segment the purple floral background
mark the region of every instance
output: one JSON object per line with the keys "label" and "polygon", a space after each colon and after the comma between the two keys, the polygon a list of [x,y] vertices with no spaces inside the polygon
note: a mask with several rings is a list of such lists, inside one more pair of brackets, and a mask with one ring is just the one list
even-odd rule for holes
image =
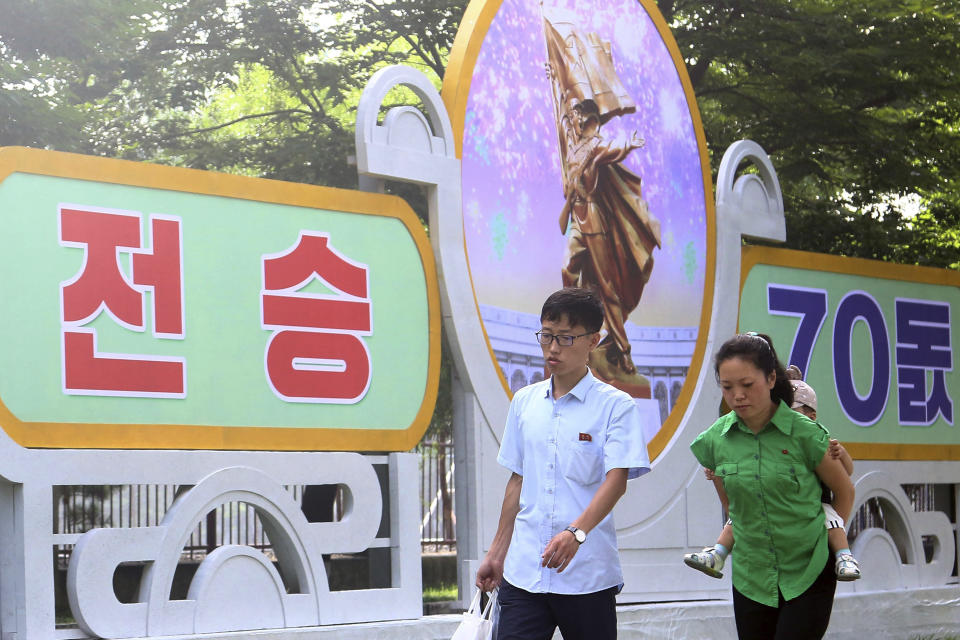
{"label": "purple floral background", "polygon": [[[557,222],[564,203],[558,142],[550,87],[545,70],[546,51],[538,0],[504,0],[488,31],[473,72],[464,127],[462,163],[464,216],[467,251],[478,303],[539,315],[543,298],[562,286],[560,273],[567,244]],[[594,31],[610,43],[616,72],[637,106],[636,113],[612,119],[601,128],[603,138],[621,138],[636,130],[647,144],[634,152],[622,163],[643,178],[644,194],[652,214],[661,221],[662,248],[654,251],[655,262],[651,278],[630,321],[641,326],[698,326],[704,291],[707,215],[701,162],[690,107],[672,57],[644,6],[636,0],[557,0],[547,5],[576,13],[583,33]]]}

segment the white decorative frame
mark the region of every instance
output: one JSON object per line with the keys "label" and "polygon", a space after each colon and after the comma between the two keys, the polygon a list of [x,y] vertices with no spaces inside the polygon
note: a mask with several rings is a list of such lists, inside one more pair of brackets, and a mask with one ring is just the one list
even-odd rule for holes
{"label": "white decorative frame", "polygon": [[[113,638],[202,633],[206,632],[418,618],[422,611],[417,492],[418,475],[416,455],[397,452],[381,456],[336,452],[121,451],[24,449],[0,433],[1,470],[0,507],[8,516],[0,520],[0,633],[34,640],[88,636]],[[61,485],[119,485],[124,484],[175,484],[191,487],[173,503],[159,526],[91,530],[82,534],[53,534],[53,487]],[[194,577],[186,600],[168,600],[175,567],[190,532],[208,511],[231,501],[253,506],[268,532],[282,572],[296,585],[289,594],[277,570],[258,549],[236,545],[222,547],[205,558]],[[355,552],[379,548],[390,549],[392,588],[329,591],[321,553]],[[309,523],[284,485],[342,484],[348,496],[343,517],[339,522]],[[68,599],[82,633],[54,628],[53,546],[75,544],[68,571]],[[123,561],[147,561],[137,603],[120,604],[111,583],[115,568]],[[384,500],[374,465],[387,465],[389,537],[378,537]],[[243,609],[244,602],[256,602],[258,607]]]}

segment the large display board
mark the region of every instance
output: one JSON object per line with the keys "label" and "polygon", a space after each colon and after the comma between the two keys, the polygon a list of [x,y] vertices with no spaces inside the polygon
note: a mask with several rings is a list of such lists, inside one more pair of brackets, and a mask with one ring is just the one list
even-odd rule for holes
{"label": "large display board", "polygon": [[4,302],[0,424],[15,441],[27,447],[170,448],[385,451],[409,449],[419,441],[433,413],[439,372],[440,320],[438,288],[432,254],[423,227],[406,204],[398,198],[36,150],[0,149],[0,214],[4,228],[0,286]]}
{"label": "large display board", "polygon": [[960,309],[960,274],[946,269],[934,269],[794,251],[752,247],[745,248],[739,325],[742,330],[766,331],[773,338],[782,358],[797,366],[817,392],[818,418],[843,440],[855,458],[885,460],[960,460],[960,446],[954,418],[955,401],[960,395],[960,379],[952,367],[960,340],[952,320]]}

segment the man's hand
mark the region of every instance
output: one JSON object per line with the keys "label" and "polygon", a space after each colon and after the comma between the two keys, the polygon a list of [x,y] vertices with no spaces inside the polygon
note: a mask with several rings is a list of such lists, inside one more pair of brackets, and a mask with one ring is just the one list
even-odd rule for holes
{"label": "man's hand", "polygon": [[482,591],[489,592],[500,585],[503,574],[503,562],[498,562],[491,558],[489,553],[482,562],[478,570],[475,585]]}
{"label": "man's hand", "polygon": [[522,476],[513,472],[507,483],[504,494],[504,499],[497,531],[490,548],[478,569],[475,585],[483,591],[490,591],[499,586],[502,580],[505,560],[510,544],[514,528],[515,520],[519,511],[519,499],[522,489]]}
{"label": "man's hand", "polygon": [[577,542],[572,532],[564,530],[554,536],[548,544],[542,556],[542,561],[541,566],[553,569],[555,568],[559,574],[567,567],[579,549],[580,543]]}
{"label": "man's hand", "polygon": [[709,482],[715,480],[715,475],[713,470],[706,468],[703,469],[706,478]]}

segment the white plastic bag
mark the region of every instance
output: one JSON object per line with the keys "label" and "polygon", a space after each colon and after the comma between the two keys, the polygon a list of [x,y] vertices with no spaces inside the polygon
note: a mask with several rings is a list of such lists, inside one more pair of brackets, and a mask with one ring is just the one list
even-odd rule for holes
{"label": "white plastic bag", "polygon": [[482,591],[478,590],[475,595],[468,610],[463,613],[463,618],[450,640],[492,640],[493,624],[490,618],[493,603],[496,599],[496,590],[491,594],[484,609],[480,611],[480,600]]}

